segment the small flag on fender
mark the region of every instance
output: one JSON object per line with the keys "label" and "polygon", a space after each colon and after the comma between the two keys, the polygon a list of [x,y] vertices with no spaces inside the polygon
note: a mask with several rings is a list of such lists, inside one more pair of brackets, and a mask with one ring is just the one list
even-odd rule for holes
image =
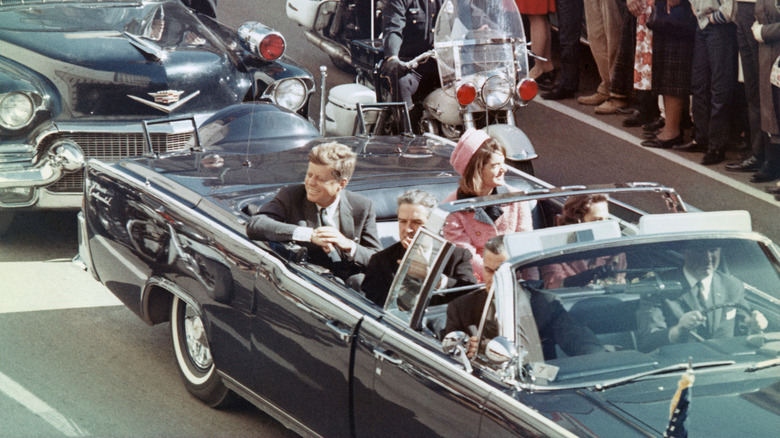
{"label": "small flag on fender", "polygon": [[693,384],[695,379],[692,371],[690,359],[688,369],[681,377],[678,383],[678,387],[672,399],[670,406],[670,420],[663,437],[670,438],[687,438],[688,434],[684,424],[687,417],[691,394],[690,389]]}

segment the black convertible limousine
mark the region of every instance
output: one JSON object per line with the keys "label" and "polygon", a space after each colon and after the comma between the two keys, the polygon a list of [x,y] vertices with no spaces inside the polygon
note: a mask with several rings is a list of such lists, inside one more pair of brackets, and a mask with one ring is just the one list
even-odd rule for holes
{"label": "black convertible limousine", "polygon": [[[86,170],[84,207],[80,217],[80,256],[94,276],[147,324],[170,323],[173,348],[183,382],[192,394],[214,407],[225,406],[238,394],[303,436],[388,436],[661,437],[670,425],[670,405],[682,377],[695,375],[695,383],[686,398],[691,407],[679,424],[693,435],[773,436],[780,422],[780,250],[769,239],[751,231],[747,212],[690,212],[674,190],[654,184],[617,184],[608,186],[556,188],[528,175],[512,171],[506,180],[520,192],[441,205],[412,245],[433,249],[427,278],[414,281],[407,275],[409,256],[402,261],[385,305],[379,307],[320,267],[310,264],[294,244],[249,241],[244,230],[251,215],[283,185],[303,181],[309,148],[324,141],[305,119],[269,104],[229,106],[200,128],[201,145],[173,154],[106,163],[90,160]],[[470,360],[442,329],[441,321],[453,291],[434,289],[452,247],[439,233],[449,213],[509,202],[530,202],[536,231],[506,236],[510,257],[496,273],[493,299],[499,337],[484,340],[485,350]],[[745,303],[726,303],[707,312],[741,318],[745,305],[764,314],[769,324],[761,334],[740,328],[731,337],[643,349],[639,343],[635,314],[643,299],[670,299],[682,286],[661,275],[681,268],[681,248],[690,243],[717,244],[723,253],[720,269],[744,286]],[[424,188],[441,199],[456,188],[457,176],[448,163],[452,144],[434,136],[391,135],[339,138],[358,153],[358,166],[348,187],[373,199],[384,245],[396,240],[395,197],[409,188]],[[521,279],[521,273],[555,263],[623,253],[629,264],[619,280],[551,290],[576,322],[592,331],[604,346],[604,352],[570,357],[555,346],[544,348],[521,298],[542,289],[540,283]],[[587,192],[610,193],[612,218],[603,222],[552,227],[566,196]],[[660,200],[661,211],[640,208],[621,200],[630,194]]]}

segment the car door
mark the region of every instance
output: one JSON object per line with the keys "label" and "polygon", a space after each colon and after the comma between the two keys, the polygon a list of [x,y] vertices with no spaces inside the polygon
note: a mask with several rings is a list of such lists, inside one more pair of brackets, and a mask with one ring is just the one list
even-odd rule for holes
{"label": "car door", "polygon": [[[464,370],[463,366],[443,352],[439,342],[431,332],[421,329],[428,293],[443,268],[444,262],[451,252],[450,244],[422,230],[411,250],[403,260],[391,290],[383,319],[365,318],[356,339],[354,391],[356,436],[397,436],[400,430],[407,436],[478,436],[481,408],[489,392],[488,387]],[[429,270],[427,278],[409,278],[410,265],[416,262],[412,256],[417,246],[429,247],[432,251],[427,261]]]}
{"label": "car door", "polygon": [[256,301],[252,323],[252,366],[254,371],[253,390],[271,404],[302,423],[315,433],[324,436],[351,436],[350,419],[349,390],[352,337],[362,319],[362,313],[349,305],[351,292],[334,281],[293,265],[283,266],[277,259],[269,258],[260,263],[256,285]]}

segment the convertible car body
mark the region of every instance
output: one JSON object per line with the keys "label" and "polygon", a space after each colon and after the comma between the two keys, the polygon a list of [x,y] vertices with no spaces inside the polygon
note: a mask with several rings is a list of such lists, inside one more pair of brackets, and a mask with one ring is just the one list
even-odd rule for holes
{"label": "convertible car body", "polygon": [[[175,120],[189,115],[197,124],[223,107],[246,101],[270,101],[307,116],[309,98],[315,84],[309,72],[282,56],[285,42],[280,34],[256,22],[247,22],[236,31],[223,26],[210,17],[193,12],[177,0],[66,0],[0,1],[0,232],[6,227],[15,208],[79,208],[81,199],[84,159],[97,158],[105,162],[141,155],[145,147],[141,120]],[[184,148],[193,132],[192,122],[173,122],[155,125],[149,137],[151,150],[163,153]]]}
{"label": "convertible car body", "polygon": [[[777,345],[780,328],[780,252],[767,238],[744,230],[744,213],[737,213],[738,232],[723,218],[687,212],[675,191],[652,184],[626,184],[593,188],[554,188],[537,179],[511,170],[507,180],[520,192],[441,205],[412,244],[429,249],[427,276],[423,279],[407,274],[412,257],[404,256],[384,307],[373,303],[322,268],[308,263],[300,248],[288,242],[258,242],[247,239],[245,229],[250,216],[282,186],[303,181],[309,148],[324,141],[305,120],[272,106],[255,104],[229,107],[201,127],[202,146],[191,151],[109,163],[92,160],[87,165],[84,207],[79,223],[81,257],[93,275],[149,325],[170,322],[174,352],[185,385],[195,395],[212,406],[222,406],[238,393],[303,436],[561,436],[661,436],[669,422],[669,406],[680,378],[689,368],[696,374],[686,426],[701,435],[736,431],[745,436],[768,436],[776,431],[780,391]],[[722,244],[730,272],[745,282],[747,301],[769,319],[768,332],[641,351],[635,341],[637,330],[632,313],[641,298],[681,289],[679,283],[654,281],[649,272],[662,273],[680,264],[678,241],[712,240]],[[465,290],[434,290],[453,245],[439,234],[449,213],[517,201],[531,203],[536,231],[511,235],[506,240],[512,257],[496,273],[494,293],[499,334],[471,361],[441,328],[448,301]],[[347,188],[370,197],[376,206],[379,233],[385,246],[397,239],[395,197],[409,188],[424,188],[441,199],[454,190],[458,181],[448,162],[452,146],[440,138],[400,136],[338,138],[359,153],[357,169]],[[533,335],[533,317],[522,313],[518,298],[543,288],[538,281],[525,281],[517,275],[552,263],[604,254],[624,254],[630,265],[620,280],[552,290],[580,325],[589,328],[606,347],[596,354],[569,357],[555,346]],[[588,192],[610,193],[612,221],[553,227],[565,196]],[[647,195],[675,213],[657,215],[619,200],[629,194]],[[691,218],[688,228],[668,218]],[[703,227],[714,220],[722,228]]]}

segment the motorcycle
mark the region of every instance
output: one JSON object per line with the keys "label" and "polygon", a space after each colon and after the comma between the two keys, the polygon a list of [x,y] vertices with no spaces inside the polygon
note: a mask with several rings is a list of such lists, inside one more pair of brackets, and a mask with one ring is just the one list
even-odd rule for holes
{"label": "motorcycle", "polygon": [[286,0],[286,15],[290,19],[304,27],[307,40],[326,53],[337,68],[351,72],[355,70],[356,66],[353,61],[351,45],[352,41],[373,40],[381,31],[381,12],[385,5],[385,0]]}
{"label": "motorcycle", "polygon": [[[406,62],[406,68],[412,69],[429,58],[436,58],[441,85],[422,99],[423,112],[420,120],[413,121],[421,131],[455,140],[468,128],[484,129],[507,149],[507,162],[515,168],[533,174],[532,161],[537,155],[529,139],[515,124],[514,110],[525,105],[534,98],[538,90],[535,81],[527,76],[529,52],[520,13],[512,0],[446,0],[441,7],[434,31],[434,48]],[[340,85],[331,89],[324,109],[328,124],[327,135],[354,135],[357,104],[388,101],[390,82],[382,69],[383,57],[381,40],[361,40],[352,42],[351,60],[357,71],[356,83]]]}

